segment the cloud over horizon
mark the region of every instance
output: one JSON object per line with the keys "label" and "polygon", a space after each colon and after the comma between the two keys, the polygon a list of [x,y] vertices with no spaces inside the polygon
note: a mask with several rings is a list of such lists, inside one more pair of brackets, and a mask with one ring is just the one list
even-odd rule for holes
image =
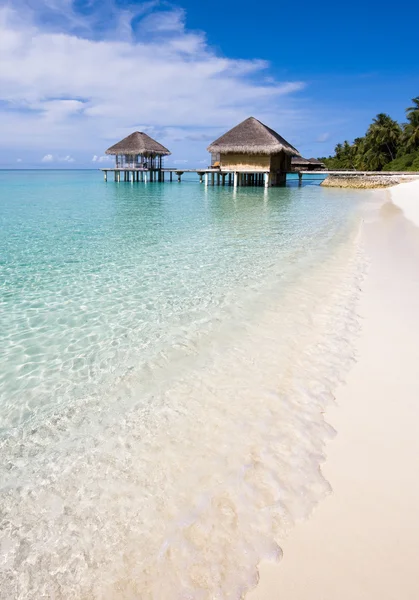
{"label": "cloud over horizon", "polygon": [[[284,135],[305,118],[289,99],[306,85],[300,81],[277,81],[269,76],[269,63],[256,58],[251,60],[231,59],[217,54],[207,43],[204,33],[187,31],[185,24],[185,12],[179,8],[159,10],[159,3],[128,4],[123,10],[110,0],[105,0],[105,7],[92,0],[88,13],[80,14],[71,0],[18,0],[12,5],[0,1],[0,124],[2,132],[0,143],[0,163],[6,152],[15,151],[17,156],[24,150],[35,156],[44,155],[43,162],[52,162],[46,157],[65,156],[60,161],[73,162],[72,154],[89,164],[94,154],[101,163],[105,148],[135,130],[146,131],[166,145],[179,145],[179,156],[184,156],[187,145],[200,149],[201,158],[208,140],[252,114],[274,126],[283,124],[281,131]],[[109,23],[113,13],[115,17],[113,29]],[[106,24],[100,15],[107,11]]]}

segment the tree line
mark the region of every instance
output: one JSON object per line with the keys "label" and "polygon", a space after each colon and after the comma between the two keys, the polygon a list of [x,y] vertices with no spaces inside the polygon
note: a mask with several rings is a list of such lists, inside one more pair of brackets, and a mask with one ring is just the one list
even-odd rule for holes
{"label": "tree line", "polygon": [[419,96],[412,99],[412,105],[406,109],[406,116],[407,122],[400,124],[385,113],[380,113],[374,118],[365,135],[354,140],[351,145],[348,141],[335,145],[335,156],[323,157],[319,159],[331,170],[335,169],[377,171],[419,171]]}

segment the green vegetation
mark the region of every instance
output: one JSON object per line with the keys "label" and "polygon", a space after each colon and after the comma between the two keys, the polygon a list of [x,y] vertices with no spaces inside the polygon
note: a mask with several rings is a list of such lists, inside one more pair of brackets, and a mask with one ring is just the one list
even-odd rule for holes
{"label": "green vegetation", "polygon": [[373,120],[364,137],[356,138],[351,145],[347,140],[342,144],[337,144],[334,156],[319,158],[330,170],[339,169],[350,170],[381,171],[419,171],[419,96],[411,100],[413,105],[406,109],[407,122],[400,124],[385,113],[378,114]]}

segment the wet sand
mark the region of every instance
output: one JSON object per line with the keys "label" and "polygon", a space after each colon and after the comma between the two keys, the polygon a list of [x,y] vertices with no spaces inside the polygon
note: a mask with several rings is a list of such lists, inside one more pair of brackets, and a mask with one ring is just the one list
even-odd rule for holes
{"label": "wet sand", "polygon": [[365,250],[370,263],[359,303],[362,330],[357,343],[357,361],[346,381],[337,391],[336,405],[327,410],[326,419],[337,431],[337,436],[327,447],[327,460],[321,469],[334,490],[316,509],[308,521],[298,523],[286,540],[278,540],[285,555],[280,563],[263,562],[259,567],[260,579],[257,588],[245,596],[247,600],[396,600],[417,600],[419,596],[419,579],[417,575],[417,559],[419,552],[419,373],[419,181],[400,185],[390,191],[376,192],[389,196],[377,214],[363,224]]}

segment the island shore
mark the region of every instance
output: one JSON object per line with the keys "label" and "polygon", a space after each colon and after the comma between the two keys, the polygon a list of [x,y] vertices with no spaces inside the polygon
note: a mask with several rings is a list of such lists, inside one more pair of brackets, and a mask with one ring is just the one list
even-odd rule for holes
{"label": "island shore", "polygon": [[327,458],[322,471],[334,490],[317,508],[308,521],[298,523],[286,540],[278,540],[284,552],[281,563],[262,562],[259,567],[260,580],[257,588],[247,594],[246,600],[410,600],[419,599],[419,580],[417,576],[417,558],[419,551],[419,449],[418,423],[419,419],[419,379],[416,372],[419,359],[419,228],[419,180],[379,192],[387,196],[377,214],[363,223],[365,249],[370,265],[359,303],[362,331],[357,342],[357,362],[336,395],[337,404],[327,410],[326,419],[337,431],[337,436],[327,447]]}
{"label": "island shore", "polygon": [[405,182],[415,180],[415,176],[397,175],[390,175],[386,174],[380,175],[364,175],[355,173],[354,175],[328,175],[321,184],[324,187],[353,188],[351,189],[375,189],[391,187]]}

